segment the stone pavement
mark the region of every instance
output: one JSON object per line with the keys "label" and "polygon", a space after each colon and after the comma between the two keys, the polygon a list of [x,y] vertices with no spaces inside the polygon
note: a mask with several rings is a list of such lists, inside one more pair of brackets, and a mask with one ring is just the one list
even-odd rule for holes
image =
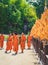
{"label": "stone pavement", "polygon": [[19,50],[17,55],[13,56],[12,55],[13,52],[12,52],[9,54],[5,54],[5,49],[6,43],[5,41],[4,48],[3,50],[0,50],[0,65],[41,65],[38,57],[38,54],[35,53],[33,46],[32,45],[31,50],[28,50],[26,45],[26,50],[25,48],[24,53],[21,53],[20,47],[19,45]]}

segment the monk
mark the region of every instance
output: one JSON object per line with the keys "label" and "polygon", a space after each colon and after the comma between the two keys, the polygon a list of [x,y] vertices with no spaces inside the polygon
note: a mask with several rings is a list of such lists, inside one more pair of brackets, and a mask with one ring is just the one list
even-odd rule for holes
{"label": "monk", "polygon": [[1,49],[1,33],[0,35],[0,51]]}
{"label": "monk", "polygon": [[10,51],[11,53],[13,41],[13,35],[11,33],[8,38],[6,46],[6,50],[5,53],[7,53],[7,51]]}
{"label": "monk", "polygon": [[24,34],[25,33],[22,33],[21,38],[20,46],[23,54],[23,50],[25,49],[25,44],[26,38]]}
{"label": "monk", "polygon": [[32,36],[28,35],[28,43],[27,44],[29,50],[31,46],[31,44]]}
{"label": "monk", "polygon": [[5,35],[1,34],[1,48],[3,48],[4,42],[4,36]]}
{"label": "monk", "polygon": [[18,37],[17,33],[14,33],[13,36],[13,48],[14,54],[11,55],[16,55],[18,52]]}

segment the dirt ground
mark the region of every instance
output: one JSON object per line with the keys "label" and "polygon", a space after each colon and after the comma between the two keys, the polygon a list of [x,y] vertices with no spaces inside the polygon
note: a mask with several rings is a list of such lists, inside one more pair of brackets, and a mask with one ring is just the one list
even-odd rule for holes
{"label": "dirt ground", "polygon": [[24,53],[21,53],[21,50],[19,45],[19,50],[17,55],[14,56],[12,55],[13,51],[9,54],[5,54],[6,40],[4,43],[4,49],[0,50],[0,65],[41,65],[37,54],[36,54],[32,45],[31,50],[29,50],[28,51],[27,46],[26,44],[26,50],[25,48]]}

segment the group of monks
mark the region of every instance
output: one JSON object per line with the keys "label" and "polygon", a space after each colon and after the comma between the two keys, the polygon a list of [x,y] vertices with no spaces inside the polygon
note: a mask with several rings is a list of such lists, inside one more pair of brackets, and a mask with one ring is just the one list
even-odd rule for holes
{"label": "group of monks", "polygon": [[[20,47],[22,54],[25,48],[25,44],[27,39],[27,45],[29,50],[31,46],[31,42],[32,38],[29,34],[26,40],[26,37],[24,33],[22,33],[20,39],[19,38],[18,34],[16,33],[12,33],[14,34],[9,34],[6,44],[5,54],[6,53],[9,51],[10,51],[9,54],[11,51],[12,49],[14,53],[13,55],[16,55],[18,53],[19,47],[19,43],[20,45]],[[1,33],[0,38],[0,47],[3,48],[4,41],[4,37]],[[18,41],[20,40],[20,42]]]}

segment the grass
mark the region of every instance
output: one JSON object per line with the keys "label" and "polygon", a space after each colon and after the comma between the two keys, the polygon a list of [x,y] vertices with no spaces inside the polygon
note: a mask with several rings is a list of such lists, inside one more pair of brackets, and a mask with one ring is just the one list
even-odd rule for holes
{"label": "grass", "polygon": [[[8,35],[4,35],[4,39],[7,40],[8,39]],[[29,35],[26,35],[26,39],[27,37]],[[19,37],[21,36],[20,34]]]}
{"label": "grass", "polygon": [[8,35],[4,35],[4,39],[7,40],[8,39]]}

